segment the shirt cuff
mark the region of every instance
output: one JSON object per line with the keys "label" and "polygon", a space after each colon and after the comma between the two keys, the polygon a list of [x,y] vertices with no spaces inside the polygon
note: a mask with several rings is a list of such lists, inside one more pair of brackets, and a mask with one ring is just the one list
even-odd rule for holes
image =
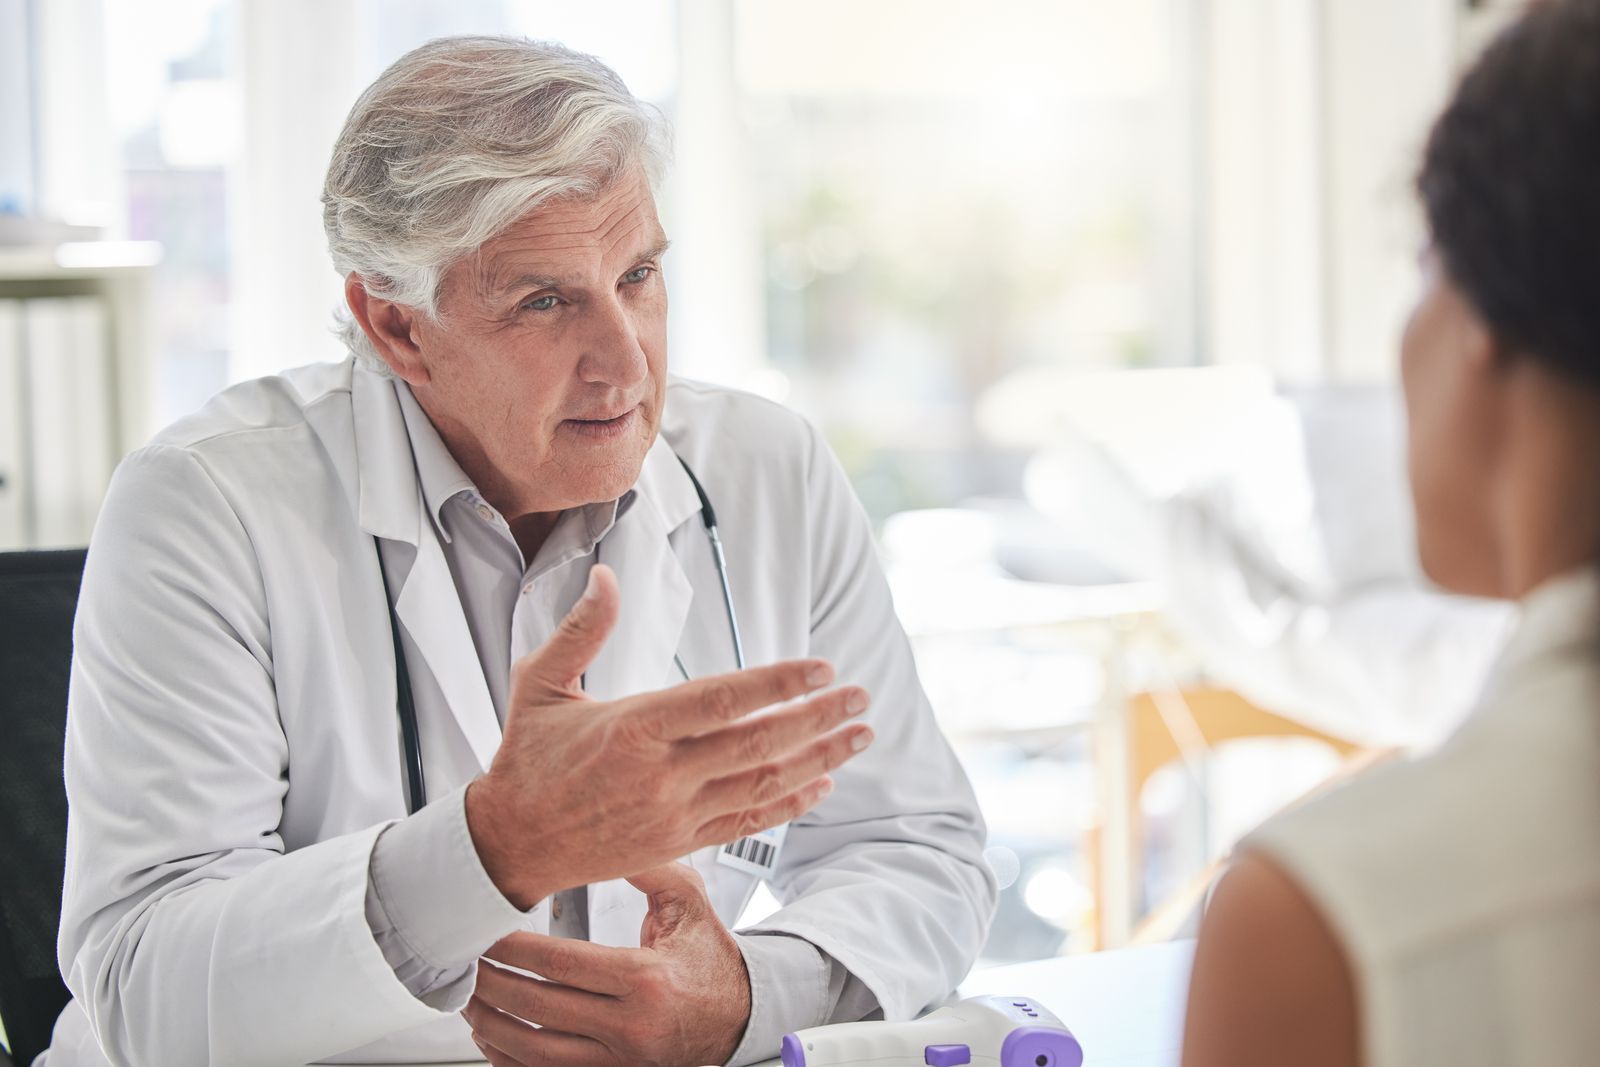
{"label": "shirt cuff", "polygon": [[831,960],[819,948],[796,936],[781,934],[735,933],[734,938],[743,956],[749,977],[751,998],[750,1016],[742,1040],[729,1061],[729,1067],[740,1067],[778,1056],[783,1035],[825,1023],[831,1013],[830,982]]}
{"label": "shirt cuff", "polygon": [[526,915],[509,902],[489,878],[473,844],[466,820],[464,785],[385,829],[377,837],[370,860],[367,915],[376,940],[400,981],[415,995],[441,1010],[455,1010],[466,1002],[474,985],[476,960],[491,944],[522,926]]}

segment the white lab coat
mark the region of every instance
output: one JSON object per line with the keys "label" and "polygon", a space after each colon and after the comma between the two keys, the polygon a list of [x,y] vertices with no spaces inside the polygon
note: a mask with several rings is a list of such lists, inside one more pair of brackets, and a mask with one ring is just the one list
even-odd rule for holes
{"label": "white lab coat", "polygon": [[[232,388],[122,463],[92,541],[78,614],[65,769],[71,809],[59,960],[75,999],[58,1028],[48,1067],[98,1062],[93,1036],[116,1062],[178,1066],[475,1058],[463,1021],[417,1000],[398,982],[371,935],[364,909],[370,851],[381,828],[406,814],[392,646],[373,535],[416,544],[417,559],[397,597],[397,615],[421,656],[412,668],[430,797],[440,796],[486,769],[501,732],[445,558],[423,505],[393,384],[349,361],[301,369]],[[836,774],[837,790],[790,831],[773,889],[786,906],[759,927],[807,938],[868,984],[889,1018],[906,1018],[950,991],[976,957],[994,901],[994,885],[981,859],[983,826],[969,786],[931,715],[875,556],[868,524],[836,463],[812,427],[781,407],[731,391],[674,381],[660,439],[647,457],[634,503],[603,542],[603,557],[620,578],[621,620],[587,679],[600,699],[671,685],[675,650],[696,677],[733,668],[730,634],[696,496],[671,451],[689,461],[716,505],[749,663],[821,655],[874,695],[875,747]],[[623,881],[590,887],[590,936],[595,942],[636,946],[645,900]],[[756,885],[706,850],[693,856],[722,920],[733,925]],[[529,929],[549,928],[543,904],[528,915]]]}

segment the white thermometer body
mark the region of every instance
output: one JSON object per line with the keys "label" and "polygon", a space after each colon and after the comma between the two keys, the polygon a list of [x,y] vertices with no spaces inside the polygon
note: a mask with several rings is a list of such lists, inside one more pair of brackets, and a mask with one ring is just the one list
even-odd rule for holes
{"label": "white thermometer body", "polygon": [[1074,1037],[1053,1013],[1028,997],[989,996],[963,1000],[909,1022],[860,1022],[817,1027],[786,1035],[782,1047],[782,1067],[958,1067],[967,1063],[982,1067],[1081,1067],[1084,1053]]}

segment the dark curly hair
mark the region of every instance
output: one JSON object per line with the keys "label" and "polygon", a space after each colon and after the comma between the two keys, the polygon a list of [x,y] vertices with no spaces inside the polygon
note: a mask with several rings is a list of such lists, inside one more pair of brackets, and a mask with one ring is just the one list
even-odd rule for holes
{"label": "dark curly hair", "polygon": [[1472,66],[1430,134],[1417,184],[1436,249],[1449,276],[1504,344],[1589,386],[1600,389],[1600,0],[1543,0],[1505,30]]}

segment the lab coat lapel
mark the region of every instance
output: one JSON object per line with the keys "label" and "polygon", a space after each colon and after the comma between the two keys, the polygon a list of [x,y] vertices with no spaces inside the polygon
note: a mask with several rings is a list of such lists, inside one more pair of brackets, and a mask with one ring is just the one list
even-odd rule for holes
{"label": "lab coat lapel", "polygon": [[487,770],[501,741],[501,729],[454,581],[433,527],[424,518],[419,534],[417,557],[395,604],[401,624],[420,650],[444,696],[449,709],[466,738],[482,770]]}
{"label": "lab coat lapel", "polygon": [[359,512],[362,528],[373,535],[414,545],[417,556],[396,597],[396,614],[407,635],[414,641],[481,768],[486,770],[501,740],[501,730],[454,581],[424,502],[398,397],[391,382],[358,367],[352,374],[352,403],[354,412],[359,482]]}
{"label": "lab coat lapel", "polygon": [[[648,454],[637,487],[637,499],[600,543],[599,559],[616,571],[622,604],[617,624],[587,673],[586,690],[597,700],[609,700],[664,687],[676,678],[673,661],[695,592],[668,538],[698,508],[698,501],[670,449],[659,439]],[[688,503],[680,487],[688,485]]]}
{"label": "lab coat lapel", "polygon": [[[615,569],[620,587],[621,609],[617,625],[586,677],[587,690],[597,699],[608,700],[665,687],[679,680],[673,661],[695,593],[669,539],[669,534],[699,513],[698,497],[669,446],[659,437],[646,459],[638,485],[638,499],[601,543],[600,560]],[[595,943],[620,946],[636,946],[647,909],[646,897],[622,879],[589,886],[589,939]]]}

